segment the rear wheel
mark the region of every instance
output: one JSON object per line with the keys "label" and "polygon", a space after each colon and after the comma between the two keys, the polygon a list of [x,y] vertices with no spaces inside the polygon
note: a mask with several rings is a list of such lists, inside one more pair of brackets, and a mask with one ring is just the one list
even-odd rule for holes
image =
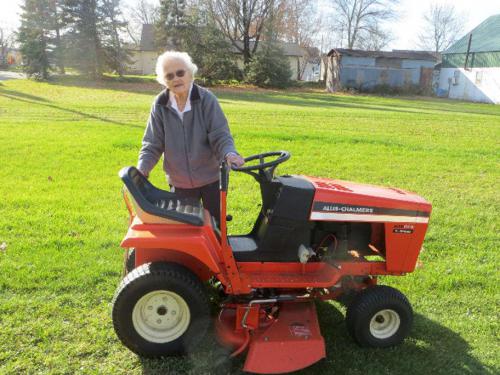
{"label": "rear wheel", "polygon": [[366,289],[356,295],[347,310],[346,319],[347,327],[350,333],[357,343],[366,347],[387,347],[400,344],[407,336],[411,328],[413,320],[413,313],[412,308],[408,300],[402,293],[395,289],[387,286],[374,286]]}
{"label": "rear wheel", "polygon": [[138,355],[149,357],[157,357],[180,354],[190,351],[196,346],[206,333],[210,322],[209,313],[209,303],[202,283],[191,271],[179,265],[170,263],[148,263],[134,269],[125,277],[116,292],[114,297],[112,317],[115,330],[122,343]]}

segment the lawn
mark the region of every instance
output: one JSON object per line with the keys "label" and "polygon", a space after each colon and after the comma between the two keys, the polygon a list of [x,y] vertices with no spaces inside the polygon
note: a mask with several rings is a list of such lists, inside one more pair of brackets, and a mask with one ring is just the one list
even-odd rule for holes
{"label": "lawn", "polygon": [[[330,95],[323,93],[240,91],[234,90],[215,90],[227,116],[239,150],[244,155],[285,148],[293,157],[279,168],[279,173],[306,174],[397,187],[416,192],[433,203],[431,222],[421,258],[423,266],[405,277],[386,277],[381,282],[401,289],[413,304],[416,319],[410,336],[401,347],[379,350],[358,348],[349,336],[343,322],[344,310],[338,303],[318,303],[321,328],[327,344],[327,358],[300,373],[307,374],[491,374],[500,372],[499,307],[499,219],[500,106],[429,99],[384,98],[371,96]],[[198,351],[186,357],[154,361],[141,359],[124,348],[114,334],[110,316],[112,296],[121,276],[122,254],[119,244],[127,229],[127,213],[120,196],[121,183],[116,174],[121,167],[135,164],[148,110],[158,87],[150,83],[120,83],[86,84],[75,79],[43,84],[24,80],[0,82],[0,373],[138,373],[205,374],[214,372],[213,363],[218,354],[209,336]],[[248,175],[231,174],[228,212],[234,216],[229,229],[232,234],[247,232],[256,218],[260,198],[256,184]],[[166,185],[159,167],[151,175],[155,184]],[[226,372],[239,373],[241,359],[226,366]]]}

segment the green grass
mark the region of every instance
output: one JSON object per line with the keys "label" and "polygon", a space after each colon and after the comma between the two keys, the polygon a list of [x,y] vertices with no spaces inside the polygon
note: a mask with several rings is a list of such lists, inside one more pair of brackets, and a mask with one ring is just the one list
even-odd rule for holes
{"label": "green grass", "polygon": [[[307,174],[397,187],[416,192],[433,203],[433,214],[421,259],[424,266],[404,277],[386,277],[381,282],[401,289],[413,304],[416,322],[409,338],[400,347],[382,350],[360,349],[348,335],[343,320],[344,309],[336,303],[318,303],[321,327],[327,346],[327,358],[300,373],[307,374],[474,374],[499,372],[499,259],[496,247],[499,243],[499,170],[500,106],[437,100],[419,100],[362,96],[339,96],[320,93],[216,91],[231,126],[239,151],[245,155],[284,148],[294,156],[280,168],[279,173]],[[110,317],[111,299],[120,278],[123,252],[118,246],[127,229],[127,214],[121,198],[117,172],[122,166],[135,164],[149,108],[157,88],[153,83],[107,82],[97,85],[73,79],[50,83],[37,83],[24,80],[0,82],[0,242],[8,245],[0,254],[0,373],[210,373],[217,354],[210,336],[198,351],[187,357],[154,361],[142,360],[123,347],[114,334]],[[228,211],[235,217],[229,226],[232,233],[248,232],[257,214],[259,198],[257,186],[249,176],[232,173]],[[151,175],[155,184],[166,186],[160,167]],[[242,363],[238,360],[225,370],[238,373]]]}

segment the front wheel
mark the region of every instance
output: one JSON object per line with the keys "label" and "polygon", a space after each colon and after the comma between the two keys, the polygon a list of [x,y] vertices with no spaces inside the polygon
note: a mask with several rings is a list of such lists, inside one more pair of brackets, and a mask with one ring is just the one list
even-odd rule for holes
{"label": "front wheel", "polygon": [[353,300],[347,309],[346,322],[349,332],[358,344],[365,347],[373,347],[377,348],[394,346],[400,344],[407,336],[411,328],[413,320],[413,310],[408,300],[402,293],[395,289],[387,286],[374,286],[361,291]]}
{"label": "front wheel", "polygon": [[209,313],[209,304],[203,284],[191,271],[179,265],[170,263],[148,263],[132,270],[122,281],[115,294],[112,315],[115,330],[122,343],[135,353],[145,357],[157,357],[180,354],[190,351],[196,346],[206,333],[210,322]]}

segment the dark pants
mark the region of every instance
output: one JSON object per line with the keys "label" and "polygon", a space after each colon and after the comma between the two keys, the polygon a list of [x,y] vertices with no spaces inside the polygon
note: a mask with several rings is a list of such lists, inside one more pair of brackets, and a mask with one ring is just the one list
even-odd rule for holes
{"label": "dark pants", "polygon": [[208,210],[212,216],[214,216],[218,223],[220,219],[220,202],[219,181],[197,188],[189,189],[179,188],[175,187],[171,187],[171,190],[180,198],[193,198],[199,200],[201,199],[203,204],[204,208]]}

